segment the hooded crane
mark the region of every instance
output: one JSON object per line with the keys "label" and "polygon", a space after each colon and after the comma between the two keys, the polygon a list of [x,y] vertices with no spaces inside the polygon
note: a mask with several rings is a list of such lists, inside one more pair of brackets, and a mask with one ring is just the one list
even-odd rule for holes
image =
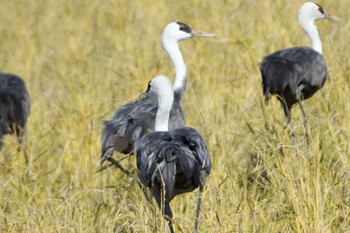
{"label": "hooded crane", "polygon": [[3,136],[6,134],[13,134],[17,136],[20,143],[22,147],[24,142],[24,137],[27,119],[29,115],[30,111],[30,98],[24,82],[21,78],[17,76],[12,74],[0,73],[0,150],[3,144]]}
{"label": "hooded crane", "polygon": [[263,94],[267,105],[269,94],[276,95],[282,106],[289,123],[291,122],[291,109],[294,104],[298,103],[302,111],[305,121],[307,120],[301,101],[309,98],[325,84],[327,72],[327,68],[322,55],[322,44],[316,27],[314,23],[315,20],[325,19],[340,20],[339,18],[326,14],[320,5],[312,2],[306,2],[301,7],[298,14],[298,20],[300,25],[311,41],[312,48],[306,47],[293,47],[275,52],[265,57],[260,64],[260,71],[262,76]]}
{"label": "hooded crane", "polygon": [[[120,164],[120,163],[112,158],[114,151],[126,154],[132,153],[134,148],[135,141],[140,138],[146,133],[154,130],[156,111],[157,113],[158,101],[150,98],[142,99],[142,98],[134,102],[128,102],[117,110],[111,121],[105,121],[105,126],[102,137],[102,163],[106,160],[108,160],[127,173],[128,173]],[[179,48],[179,43],[180,41],[196,37],[213,37],[216,35],[195,30],[183,23],[177,22],[172,22],[166,26],[162,34],[162,44],[164,49],[172,61],[175,68],[175,72],[176,74],[174,86],[173,86],[175,98],[171,111],[169,121],[169,128],[172,130],[184,126],[184,114],[181,108],[181,104],[186,88],[186,66]]]}
{"label": "hooded crane", "polygon": [[175,196],[186,192],[190,192],[199,187],[198,199],[194,232],[198,232],[199,215],[201,203],[202,193],[206,178],[210,174],[211,164],[210,156],[204,141],[200,134],[194,128],[184,127],[169,131],[169,116],[173,106],[174,94],[169,79],[163,76],[157,76],[149,82],[149,87],[146,93],[151,98],[158,98],[158,109],[156,114],[155,127],[155,132],[151,132],[145,135],[136,142],[136,152],[138,172],[138,176],[142,184],[149,187],[159,207],[164,213],[165,218],[169,221],[170,232],[174,232],[172,222],[173,213],[170,207],[170,202]]}

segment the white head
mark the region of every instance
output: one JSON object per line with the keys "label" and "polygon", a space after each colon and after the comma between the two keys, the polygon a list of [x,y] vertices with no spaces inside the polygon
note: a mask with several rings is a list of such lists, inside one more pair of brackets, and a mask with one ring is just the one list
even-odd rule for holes
{"label": "white head", "polygon": [[305,2],[301,7],[299,11],[298,18],[300,23],[303,21],[308,21],[312,22],[316,20],[325,19],[329,19],[338,21],[340,20],[338,17],[330,15],[331,14],[326,14],[321,6],[313,2]]}
{"label": "white head", "polygon": [[305,2],[301,7],[299,11],[298,17],[299,21],[302,20],[314,21],[316,20],[323,19],[326,17],[324,12],[321,6],[313,2]]}
{"label": "white head", "polygon": [[160,75],[155,77],[149,82],[147,91],[146,92],[147,96],[151,98],[162,99],[164,99],[163,96],[165,96],[168,98],[173,97],[173,90],[171,81],[165,76]]}
{"label": "white head", "polygon": [[215,37],[215,35],[214,34],[198,31],[193,29],[187,25],[183,23],[179,22],[173,22],[169,24],[168,24],[163,31],[162,36],[162,40],[170,40],[176,42],[180,42],[178,41],[184,40],[195,37]]}

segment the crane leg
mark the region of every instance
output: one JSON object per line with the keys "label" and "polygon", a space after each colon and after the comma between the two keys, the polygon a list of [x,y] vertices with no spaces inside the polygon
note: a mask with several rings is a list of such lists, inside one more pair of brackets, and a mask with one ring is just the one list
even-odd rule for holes
{"label": "crane leg", "polygon": [[17,134],[19,145],[17,152],[18,150],[18,152],[23,151],[24,157],[25,155],[26,164],[28,167],[29,161],[29,160],[28,156],[26,152],[26,140],[27,130],[20,127],[18,127]]}
{"label": "crane leg", "polygon": [[194,233],[198,233],[199,231],[198,232],[199,219],[200,211],[201,207],[202,197],[204,185],[201,184],[199,187],[198,198],[196,214],[194,229]]}
{"label": "crane leg", "polygon": [[296,144],[294,132],[294,129],[293,124],[291,118],[291,107],[287,106],[286,102],[281,97],[280,101],[284,111],[284,113],[287,118],[287,124],[288,124],[291,137],[292,143],[295,144]]}
{"label": "crane leg", "polygon": [[167,220],[169,221],[168,225],[169,223],[169,227],[170,233],[174,233],[173,224],[172,225],[172,220]]}
{"label": "crane leg", "polygon": [[147,187],[144,186],[140,180],[138,176],[136,176],[135,179],[138,185],[141,189],[144,194],[145,198],[146,198],[147,202],[152,203],[151,196],[150,198],[150,193],[148,191]]}
{"label": "crane leg", "polygon": [[282,98],[281,103],[282,107],[285,115],[286,116],[288,121],[287,121],[289,125],[291,122],[291,116],[290,109],[287,105],[283,99]]}
{"label": "crane leg", "polygon": [[173,214],[171,209],[169,199],[168,201],[166,197],[164,198],[166,199],[164,205],[165,205],[164,208],[164,217],[168,222],[170,233],[174,233],[173,222]]}
{"label": "crane leg", "polygon": [[290,124],[291,122],[291,115],[290,111],[291,109],[287,104],[284,98],[280,96],[277,96],[277,97],[280,102],[283,109],[284,113],[287,118],[287,123]]}
{"label": "crane leg", "polygon": [[164,218],[168,221],[168,225],[169,227],[170,233],[174,233],[173,222],[173,213],[170,206],[170,200],[166,197],[165,188],[164,184],[155,184],[152,188],[151,190],[154,198],[155,199],[158,206],[162,213]]}
{"label": "crane leg", "polygon": [[298,102],[302,112],[304,119],[304,125],[306,140],[306,141],[309,146],[309,122],[307,118],[300,99],[299,101],[298,101]]}
{"label": "crane leg", "polygon": [[198,198],[196,214],[194,230],[194,233],[198,233],[199,232],[198,228],[199,224],[199,218],[201,206],[202,200],[203,191],[206,180],[207,174],[203,171],[201,171],[200,174],[200,184],[198,194]]}

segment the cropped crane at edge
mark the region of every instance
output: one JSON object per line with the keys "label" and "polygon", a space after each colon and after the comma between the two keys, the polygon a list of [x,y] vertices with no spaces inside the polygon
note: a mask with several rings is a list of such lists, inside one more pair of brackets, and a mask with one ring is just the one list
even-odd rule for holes
{"label": "cropped crane at edge", "polygon": [[21,78],[14,74],[0,73],[0,150],[3,145],[3,136],[6,134],[12,134],[17,136],[20,144],[23,150],[24,143],[24,139],[26,127],[27,119],[29,115],[30,111],[30,97],[24,82]]}

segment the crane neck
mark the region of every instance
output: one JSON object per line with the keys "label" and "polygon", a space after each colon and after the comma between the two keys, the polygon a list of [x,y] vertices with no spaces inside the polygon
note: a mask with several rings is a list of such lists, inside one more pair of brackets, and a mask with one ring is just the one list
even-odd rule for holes
{"label": "crane neck", "polygon": [[175,103],[180,105],[185,93],[187,80],[186,77],[186,66],[183,57],[179,48],[179,45],[177,40],[168,38],[162,38],[162,41],[163,47],[166,52],[170,58],[174,66],[175,70],[175,79],[173,89],[174,89],[175,97]]}
{"label": "crane neck", "polygon": [[173,90],[171,86],[168,87],[164,87],[158,94],[158,108],[155,121],[155,131],[168,131],[168,127],[170,114],[174,100],[174,95]]}
{"label": "crane neck", "polygon": [[304,31],[310,39],[312,46],[313,49],[321,54],[323,54],[322,44],[317,28],[314,23],[314,20],[310,19],[306,17],[299,17],[299,23]]}

